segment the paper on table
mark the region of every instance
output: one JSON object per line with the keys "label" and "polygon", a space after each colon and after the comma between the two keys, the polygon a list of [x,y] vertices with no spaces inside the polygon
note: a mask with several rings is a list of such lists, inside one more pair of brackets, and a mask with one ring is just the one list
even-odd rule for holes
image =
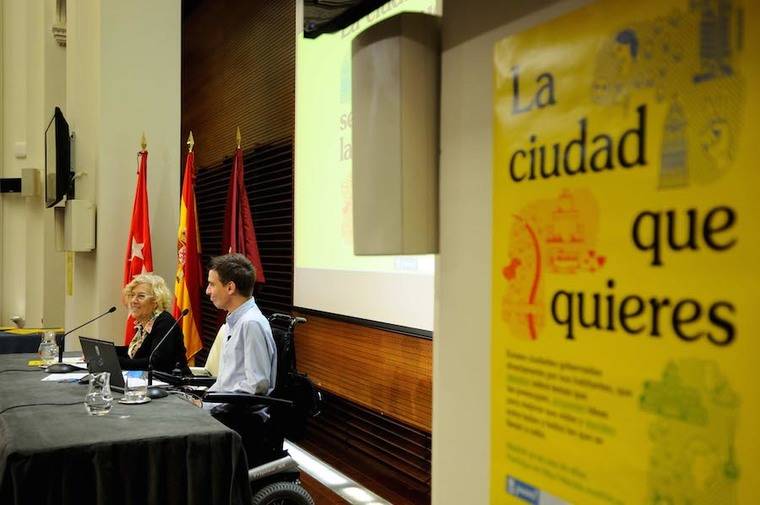
{"label": "paper on table", "polygon": [[[81,355],[77,357],[64,357],[62,362],[82,366],[86,366],[86,363]],[[28,366],[32,367],[36,366],[40,366],[44,364],[44,360],[39,359],[28,360]]]}
{"label": "paper on table", "polygon": [[85,365],[86,363],[83,356],[79,356],[75,357],[64,357],[63,360],[64,363],[75,364]]}
{"label": "paper on table", "polygon": [[[75,382],[89,374],[85,371],[81,372],[62,373],[54,374],[50,374],[45,376],[41,381],[58,382]],[[167,383],[153,378],[153,385],[160,386],[164,386],[168,385]],[[126,371],[122,371],[123,374],[126,378]]]}
{"label": "paper on table", "polygon": [[42,381],[59,382],[72,382],[77,381],[88,374],[85,370],[84,372],[58,373],[60,374],[50,374],[41,379]]}

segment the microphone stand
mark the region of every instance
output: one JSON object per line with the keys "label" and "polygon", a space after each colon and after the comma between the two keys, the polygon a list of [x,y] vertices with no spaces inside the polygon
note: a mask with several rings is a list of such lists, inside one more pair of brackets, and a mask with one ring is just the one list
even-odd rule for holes
{"label": "microphone stand", "polygon": [[56,340],[59,346],[58,357],[58,362],[50,366],[45,370],[49,373],[66,373],[83,369],[62,362],[65,343],[65,337],[77,330],[105,316],[116,311],[116,307],[114,305],[105,312],[70,330],[64,333],[59,338],[57,335]]}
{"label": "microphone stand", "polygon": [[154,346],[148,360],[148,392],[147,396],[153,399],[162,398],[168,395],[165,391],[158,387],[152,387],[153,381],[153,371],[152,362],[154,354],[183,318],[189,313],[189,309],[185,308],[181,313],[179,317],[174,322],[169,329],[163,336],[156,346]]}

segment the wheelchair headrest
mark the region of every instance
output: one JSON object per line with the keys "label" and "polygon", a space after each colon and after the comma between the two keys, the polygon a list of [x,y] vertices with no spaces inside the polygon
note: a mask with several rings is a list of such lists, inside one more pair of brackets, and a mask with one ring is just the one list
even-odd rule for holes
{"label": "wheelchair headrest", "polygon": [[286,314],[276,313],[268,317],[272,331],[273,336],[277,349],[277,359],[276,386],[285,385],[288,380],[288,374],[296,368],[295,363],[294,330],[297,325],[306,322],[305,318],[291,316]]}

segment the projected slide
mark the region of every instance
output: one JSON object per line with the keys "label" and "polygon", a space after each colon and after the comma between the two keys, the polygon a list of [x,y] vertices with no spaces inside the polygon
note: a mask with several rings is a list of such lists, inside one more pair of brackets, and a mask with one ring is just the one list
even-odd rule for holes
{"label": "projected slide", "polygon": [[404,11],[439,13],[436,0],[393,0],[340,32],[308,40],[298,35],[296,63],[295,230],[295,261],[294,306],[425,330],[433,330],[434,256],[357,256],[353,255],[352,190],[351,43],[358,33],[382,19]]}

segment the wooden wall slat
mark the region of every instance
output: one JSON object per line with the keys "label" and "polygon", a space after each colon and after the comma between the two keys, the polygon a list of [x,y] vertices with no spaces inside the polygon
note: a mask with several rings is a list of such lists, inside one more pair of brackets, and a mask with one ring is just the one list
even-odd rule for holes
{"label": "wooden wall slat", "polygon": [[306,372],[322,388],[335,394],[420,429],[430,432],[432,421],[432,342],[427,340],[307,314],[308,323],[299,327],[296,345],[299,370]]}
{"label": "wooden wall slat", "polygon": [[235,148],[235,127],[240,126],[242,137],[242,149],[249,150],[259,144],[266,144],[292,136],[294,127],[295,61],[295,3],[278,0],[216,0],[212,1],[187,0],[183,3],[182,128],[183,142],[191,128],[196,140],[196,161],[199,166],[217,165]]}

